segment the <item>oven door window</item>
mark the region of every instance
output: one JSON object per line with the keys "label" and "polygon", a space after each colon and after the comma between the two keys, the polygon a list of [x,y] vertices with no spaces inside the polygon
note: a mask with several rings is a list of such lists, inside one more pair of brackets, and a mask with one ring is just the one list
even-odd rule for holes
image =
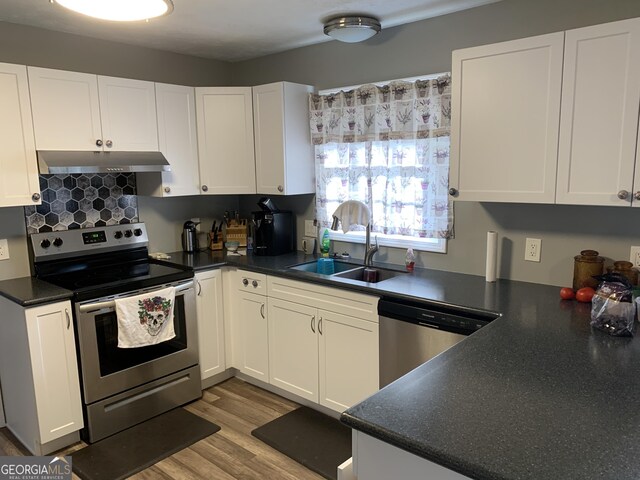
{"label": "oven door window", "polygon": [[116,315],[114,311],[96,315],[95,320],[96,336],[100,370],[102,377],[176,353],[187,348],[187,336],[185,320],[185,309],[183,296],[175,296],[174,327],[176,336],[172,339],[155,345],[135,348],[118,348],[118,331]]}

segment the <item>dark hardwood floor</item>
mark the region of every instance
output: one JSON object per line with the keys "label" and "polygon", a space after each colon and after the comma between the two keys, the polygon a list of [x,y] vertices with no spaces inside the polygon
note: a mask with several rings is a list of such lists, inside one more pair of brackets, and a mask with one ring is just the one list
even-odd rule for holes
{"label": "dark hardwood floor", "polygon": [[[147,479],[216,479],[227,480],[240,479],[244,480],[261,479],[318,480],[323,478],[263,443],[251,435],[252,430],[297,408],[297,404],[238,379],[233,378],[203,391],[203,398],[188,405],[186,409],[220,426],[220,431],[167,458],[130,478],[138,480]],[[29,454],[6,428],[0,428],[0,455],[12,456]],[[82,442],[56,453],[65,455],[84,447]]]}

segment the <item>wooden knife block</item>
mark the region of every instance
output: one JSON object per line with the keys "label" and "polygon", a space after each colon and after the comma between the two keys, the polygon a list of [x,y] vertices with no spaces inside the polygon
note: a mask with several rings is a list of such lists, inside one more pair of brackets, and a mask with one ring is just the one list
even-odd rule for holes
{"label": "wooden knife block", "polygon": [[240,220],[237,222],[234,220],[230,220],[229,225],[226,226],[224,233],[224,241],[235,241],[239,242],[239,247],[247,247],[247,224],[246,220]]}

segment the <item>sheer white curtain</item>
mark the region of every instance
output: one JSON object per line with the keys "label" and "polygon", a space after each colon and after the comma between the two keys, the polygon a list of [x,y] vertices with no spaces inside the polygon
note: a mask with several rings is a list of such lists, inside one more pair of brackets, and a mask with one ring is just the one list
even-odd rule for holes
{"label": "sheer white curtain", "polygon": [[316,213],[322,227],[330,226],[332,213],[339,204],[347,200],[359,200],[368,205],[372,213],[372,230],[379,233],[424,238],[451,238],[453,234],[453,210],[448,192],[450,112],[450,77],[446,75],[432,80],[409,82],[394,82],[382,87],[366,85],[355,90],[328,95],[310,95],[310,127],[316,155]]}

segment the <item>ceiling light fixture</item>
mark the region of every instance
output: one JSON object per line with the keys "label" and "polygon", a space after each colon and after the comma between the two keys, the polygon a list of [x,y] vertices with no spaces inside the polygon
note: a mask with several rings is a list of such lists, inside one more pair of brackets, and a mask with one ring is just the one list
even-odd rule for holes
{"label": "ceiling light fixture", "polygon": [[173,5],[172,0],[55,0],[55,2],[66,8],[85,15],[100,19],[114,21],[123,21],[121,22],[146,20],[160,16],[167,15],[173,11]]}
{"label": "ceiling light fixture", "polygon": [[324,25],[324,33],[329,36],[337,40],[348,43],[355,43],[364,41],[372,37],[381,31],[381,24],[376,18],[364,16],[342,16],[328,20]]}

